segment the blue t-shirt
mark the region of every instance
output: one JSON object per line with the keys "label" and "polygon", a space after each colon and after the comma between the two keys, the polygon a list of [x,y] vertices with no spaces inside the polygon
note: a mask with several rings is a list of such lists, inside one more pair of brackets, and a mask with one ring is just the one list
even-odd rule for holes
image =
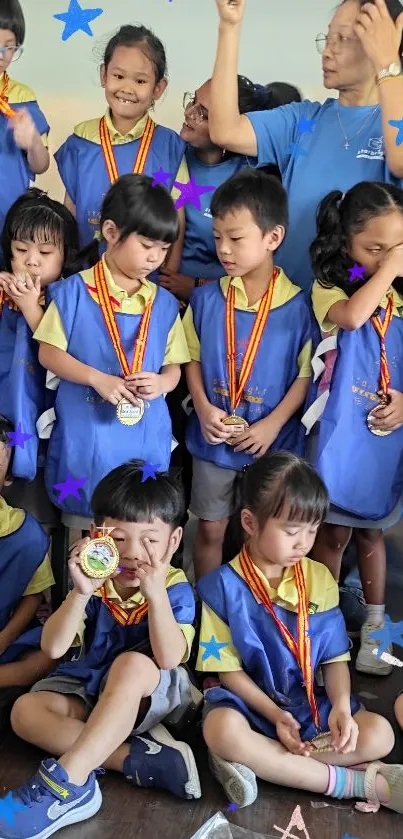
{"label": "blue t-shirt", "polygon": [[[380,109],[373,106],[357,106],[351,107],[339,105],[337,100],[330,98],[323,103],[307,101],[290,104],[270,111],[248,113],[248,117],[256,133],[258,148],[258,166],[276,162],[281,172],[283,184],[288,194],[290,219],[288,232],[284,242],[276,254],[276,263],[282,267],[289,278],[309,295],[313,279],[308,247],[316,235],[316,214],[319,203],[324,196],[335,189],[345,192],[360,181],[376,181],[395,184],[400,187],[403,182],[391,174],[386,161]],[[316,121],[309,131],[301,132],[299,126],[301,119]],[[345,149],[346,137],[350,140],[350,147]]]}
{"label": "blue t-shirt", "polygon": [[[200,278],[214,280],[220,279],[224,272],[222,266],[217,257],[215,242],[213,234],[213,223],[210,211],[210,205],[214,191],[200,195],[201,211],[195,208],[191,203],[187,203],[185,207],[186,222],[185,235],[180,272],[193,278]],[[247,158],[242,155],[234,155],[220,163],[211,165],[201,162],[192,147],[188,146],[186,150],[186,158],[190,176],[193,176],[198,184],[212,186],[216,189],[229,178],[245,167],[256,165],[256,158]]]}

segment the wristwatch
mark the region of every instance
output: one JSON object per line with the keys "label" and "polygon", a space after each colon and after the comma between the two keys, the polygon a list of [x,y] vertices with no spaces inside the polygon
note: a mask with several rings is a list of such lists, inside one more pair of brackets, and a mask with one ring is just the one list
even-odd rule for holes
{"label": "wristwatch", "polygon": [[376,78],[377,82],[389,77],[396,77],[402,74],[402,66],[401,62],[396,62],[391,64],[387,67],[382,70],[378,73]]}

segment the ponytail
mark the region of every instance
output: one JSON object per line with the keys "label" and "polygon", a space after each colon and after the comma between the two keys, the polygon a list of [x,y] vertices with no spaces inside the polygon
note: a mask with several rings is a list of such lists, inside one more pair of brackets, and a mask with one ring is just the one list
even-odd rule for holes
{"label": "ponytail", "polygon": [[340,286],[340,283],[346,280],[346,265],[349,258],[347,252],[345,238],[342,225],[340,206],[344,197],[342,191],[334,190],[325,197],[320,203],[317,214],[317,235],[310,247],[310,254],[314,276],[322,286],[327,287]]}

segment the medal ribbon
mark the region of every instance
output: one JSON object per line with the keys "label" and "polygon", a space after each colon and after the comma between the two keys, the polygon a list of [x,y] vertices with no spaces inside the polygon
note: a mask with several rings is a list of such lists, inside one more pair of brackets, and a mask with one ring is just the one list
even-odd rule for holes
{"label": "medal ribbon", "polygon": [[106,585],[104,584],[100,589],[102,600],[112,616],[119,625],[124,626],[138,625],[148,612],[148,603],[146,602],[142,605],[137,606],[129,610],[124,608],[117,603],[109,599],[106,592]]}
{"label": "medal ribbon", "polygon": [[148,302],[141,319],[137,337],[135,341],[133,359],[131,369],[122,345],[118,327],[108,291],[103,263],[100,260],[95,267],[94,272],[96,288],[104,320],[113,345],[124,375],[130,375],[130,373],[139,373],[142,369],[147,344],[150,322],[152,307],[152,301]]}
{"label": "medal ribbon", "polygon": [[381,349],[380,366],[380,386],[384,398],[388,396],[388,391],[391,378],[386,352],[386,346],[385,341],[387,332],[389,328],[393,315],[393,298],[391,294],[389,294],[384,318],[381,322],[379,315],[371,317],[371,321],[377,333],[380,340]]}
{"label": "medal ribbon", "polygon": [[16,115],[17,111],[11,107],[8,103],[8,95],[9,77],[7,73],[8,72],[4,72],[4,80],[2,89],[0,93],[0,113],[9,118]]}
{"label": "medal ribbon", "polygon": [[[115,155],[109,132],[107,126],[105,117],[101,117],[99,130],[102,149],[108,174],[111,184],[113,184],[120,178]],[[148,117],[136,157],[133,170],[133,174],[141,174],[144,170],[151,145],[155,129],[155,122],[149,117]]]}
{"label": "medal ribbon", "polygon": [[242,395],[250,377],[262,337],[270,312],[275,284],[279,271],[275,268],[268,288],[261,300],[259,306],[243,359],[239,376],[239,382],[237,386],[236,355],[235,297],[235,287],[231,284],[228,289],[226,301],[226,329],[227,363],[231,408],[233,415],[241,401]]}
{"label": "medal ribbon", "polygon": [[301,563],[294,565],[295,579],[298,595],[298,605],[297,618],[298,634],[297,643],[291,633],[275,612],[269,595],[253,564],[247,548],[243,546],[240,555],[240,565],[246,581],[252,592],[270,614],[288,647],[294,656],[302,672],[312,715],[316,728],[320,730],[320,717],[314,690],[314,677],[311,654],[311,641],[308,634],[309,626],[308,599]]}

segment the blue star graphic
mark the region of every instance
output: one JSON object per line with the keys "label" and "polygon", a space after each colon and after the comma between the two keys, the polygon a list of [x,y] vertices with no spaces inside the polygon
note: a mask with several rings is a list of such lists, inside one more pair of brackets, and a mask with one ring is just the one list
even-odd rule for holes
{"label": "blue star graphic", "polygon": [[0,822],[8,825],[11,827],[14,825],[15,817],[17,813],[26,809],[26,805],[13,796],[12,792],[9,792],[4,798],[0,799]]}
{"label": "blue star graphic", "polygon": [[225,648],[229,644],[216,641],[215,637],[213,634],[208,642],[204,642],[200,641],[200,646],[205,648],[205,650],[202,657],[202,661],[204,661],[211,657],[213,657],[220,661],[221,659],[220,649]]}
{"label": "blue star graphic", "polygon": [[298,137],[305,133],[309,133],[312,134],[313,127],[317,124],[317,120],[310,120],[303,116],[300,120],[298,124]]}
{"label": "blue star graphic", "polygon": [[232,803],[226,808],[226,812],[229,812],[234,811],[239,808],[239,805],[235,804],[236,803]]}
{"label": "blue star graphic", "polygon": [[66,478],[64,482],[54,485],[53,484],[53,489],[59,491],[60,493],[58,500],[59,505],[69,496],[73,496],[79,500],[81,500],[79,493],[79,488],[80,490],[89,479],[85,477],[75,479],[68,473]]}
{"label": "blue star graphic", "polygon": [[145,464],[144,467],[141,467],[142,475],[142,483],[144,483],[147,479],[151,478],[156,480],[156,475],[161,469],[160,465],[149,464]]}
{"label": "blue star graphic", "polygon": [[302,156],[305,157],[307,156],[307,152],[303,149],[299,143],[293,142],[287,150],[287,154],[293,156],[297,159]]}
{"label": "blue star graphic", "polygon": [[181,191],[181,196],[175,201],[175,208],[178,209],[184,206],[188,203],[192,203],[195,208],[200,211],[202,210],[200,200],[200,196],[205,193],[214,191],[216,187],[198,185],[193,175],[191,176],[190,181],[185,184],[181,182],[175,181],[173,185]]}
{"label": "blue star graphic", "polygon": [[393,623],[388,615],[385,615],[385,621],[384,626],[369,633],[369,637],[374,638],[379,644],[378,651],[376,657],[380,658],[381,656],[386,650],[389,644],[393,643],[393,642],[399,646],[403,647],[403,621]]}
{"label": "blue star graphic", "polygon": [[389,119],[388,124],[398,129],[398,132],[396,138],[396,146],[400,146],[403,142],[403,118],[400,120],[390,120]]}
{"label": "blue star graphic", "polygon": [[103,9],[99,8],[83,9],[77,0],[69,0],[69,7],[67,12],[53,15],[54,18],[65,23],[65,27],[62,36],[63,41],[67,40],[78,31],[82,31],[91,37],[94,36],[89,24],[103,13]]}
{"label": "blue star graphic", "polygon": [[358,837],[354,837],[349,834],[345,833],[344,834],[342,838],[343,839],[358,839]]}
{"label": "blue star graphic", "polygon": [[35,435],[23,433],[21,423],[18,423],[16,431],[12,432],[6,432],[7,436],[9,440],[7,447],[11,447],[18,446],[23,449],[26,442]]}
{"label": "blue star graphic", "polygon": [[160,185],[168,186],[169,180],[173,177],[172,173],[164,171],[161,166],[160,169],[152,175],[153,179],[152,186]]}

